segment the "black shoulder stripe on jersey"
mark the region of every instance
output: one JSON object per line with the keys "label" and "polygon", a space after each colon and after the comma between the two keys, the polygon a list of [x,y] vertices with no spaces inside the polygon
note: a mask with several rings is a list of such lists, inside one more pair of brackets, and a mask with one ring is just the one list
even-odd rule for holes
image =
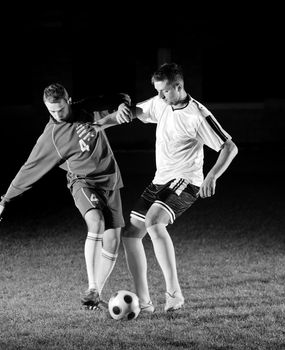
{"label": "black shoulder stripe on jersey", "polygon": [[206,118],[207,121],[212,128],[221,139],[221,140],[225,142],[228,138],[226,136],[222,131],[215,121],[213,119],[209,114]]}

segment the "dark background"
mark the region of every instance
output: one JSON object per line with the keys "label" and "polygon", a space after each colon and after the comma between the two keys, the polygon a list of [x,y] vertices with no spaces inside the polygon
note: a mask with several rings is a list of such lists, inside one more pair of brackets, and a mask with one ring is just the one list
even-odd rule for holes
{"label": "dark background", "polygon": [[149,97],[149,91],[154,92],[149,83],[151,74],[158,64],[166,60],[176,61],[184,67],[187,88],[194,95],[206,102],[261,102],[270,98],[284,98],[282,79],[284,75],[284,55],[282,47],[284,39],[283,19],[277,8],[251,10],[240,8],[224,9],[224,13],[209,10],[185,9],[181,6],[177,9],[152,9],[152,11],[138,12],[123,8],[104,8],[98,9],[82,5],[75,7],[51,7],[40,9],[36,8],[18,7],[12,12],[7,11],[1,22],[1,94],[1,105],[30,104],[37,103],[41,100],[42,88],[54,80],[63,82],[75,97],[90,92],[100,93],[112,90],[125,90],[139,98],[144,94]]}
{"label": "dark background", "polygon": [[[239,154],[225,177],[235,176],[245,178],[267,179],[282,175],[284,146],[283,141],[285,98],[284,82],[284,30],[281,10],[272,6],[252,8],[242,4],[221,8],[196,8],[189,3],[186,8],[182,3],[170,5],[162,4],[156,8],[147,4],[121,5],[116,8],[112,4],[88,6],[82,3],[75,6],[46,4],[39,7],[16,6],[3,12],[1,23],[1,97],[0,101],[1,135],[1,173],[0,192],[4,193],[18,170],[25,160],[48,119],[47,112],[42,102],[42,93],[45,86],[56,81],[65,85],[75,100],[87,94],[123,91],[129,93],[134,101],[153,96],[155,92],[150,82],[151,75],[158,65],[167,61],[175,61],[184,67],[186,90],[211,110],[239,147]],[[107,132],[125,178],[144,174],[151,179],[154,171],[154,151],[155,130],[153,125],[144,125],[137,121],[132,124],[111,129]],[[38,191],[42,192],[47,201],[56,197],[59,192],[62,198],[66,195],[64,172],[55,169],[36,185],[37,190],[25,195],[25,201],[20,200],[21,205],[31,199],[39,198]],[[218,155],[206,149],[205,162],[205,172]]]}

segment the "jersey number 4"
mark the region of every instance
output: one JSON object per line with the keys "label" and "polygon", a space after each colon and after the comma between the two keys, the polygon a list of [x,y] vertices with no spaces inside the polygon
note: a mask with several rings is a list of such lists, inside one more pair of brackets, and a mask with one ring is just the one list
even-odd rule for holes
{"label": "jersey number 4", "polygon": [[82,152],[89,151],[90,149],[89,145],[84,142],[86,141],[84,141],[81,139],[80,138],[79,143],[80,147]]}

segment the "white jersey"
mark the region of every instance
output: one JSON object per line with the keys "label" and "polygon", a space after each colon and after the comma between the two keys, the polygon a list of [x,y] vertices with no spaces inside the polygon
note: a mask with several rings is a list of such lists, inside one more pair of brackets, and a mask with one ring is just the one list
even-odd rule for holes
{"label": "white jersey", "polygon": [[189,96],[189,101],[187,105],[180,109],[173,109],[172,106],[166,104],[158,95],[136,105],[144,111],[142,115],[138,117],[143,123],[157,123],[156,134],[156,172],[152,183],[159,184],[164,184],[176,178],[183,178],[189,183],[198,186],[202,184],[204,178],[203,171],[204,152],[203,148],[204,144],[218,152],[226,140],[231,139],[231,137],[221,126],[209,110],[200,103]]}

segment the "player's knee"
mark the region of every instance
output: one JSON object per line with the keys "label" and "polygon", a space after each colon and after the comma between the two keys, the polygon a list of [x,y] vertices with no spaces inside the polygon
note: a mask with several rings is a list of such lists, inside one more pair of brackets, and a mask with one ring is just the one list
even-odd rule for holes
{"label": "player's knee", "polygon": [[145,225],[148,231],[150,227],[151,227],[162,224],[162,225],[166,226],[168,224],[169,220],[169,218],[168,217],[162,218],[158,215],[147,215],[145,221]]}
{"label": "player's knee", "polygon": [[148,231],[148,228],[157,224],[158,222],[157,218],[153,216],[147,215],[145,221],[145,225]]}
{"label": "player's knee", "polygon": [[157,239],[161,239],[165,237],[168,233],[166,229],[166,225],[161,223],[158,223],[150,226],[148,226],[147,230],[152,240]]}
{"label": "player's knee", "polygon": [[146,230],[144,222],[132,219],[122,230],[122,237],[125,238],[142,238],[145,236],[146,232]]}
{"label": "player's knee", "polygon": [[91,209],[93,210],[89,210],[85,215],[84,218],[89,232],[98,233],[100,233],[104,231],[104,218],[102,212],[99,210]]}

